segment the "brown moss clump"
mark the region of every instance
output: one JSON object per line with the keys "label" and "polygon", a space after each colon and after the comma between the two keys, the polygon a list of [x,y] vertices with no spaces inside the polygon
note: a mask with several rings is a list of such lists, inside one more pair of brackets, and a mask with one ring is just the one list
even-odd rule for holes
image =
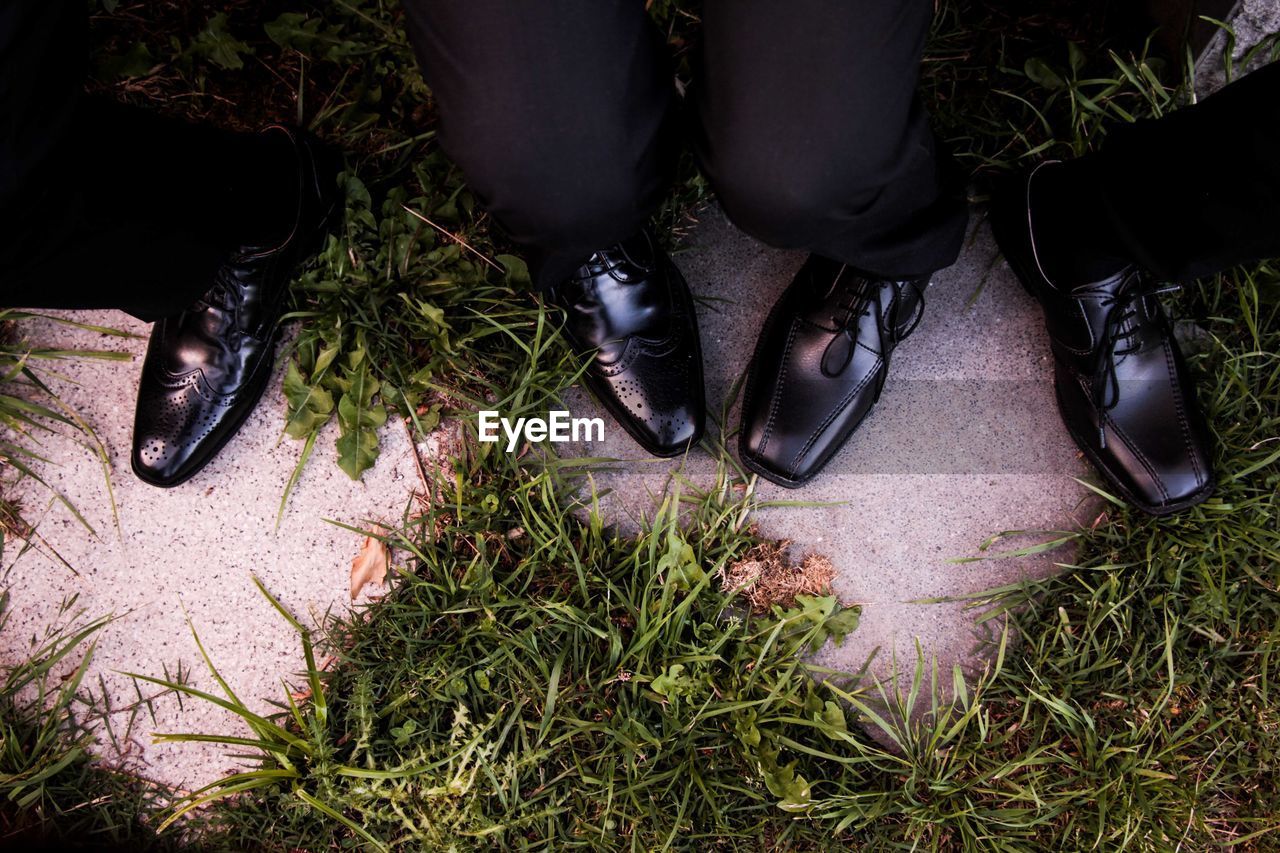
{"label": "brown moss clump", "polygon": [[785,607],[794,606],[796,595],[823,595],[828,593],[835,574],[834,566],[827,557],[817,554],[808,554],[796,565],[787,560],[786,551],[792,542],[786,540],[760,542],[740,559],[721,569],[717,574],[723,588],[737,593],[749,601],[753,613],[765,613],[775,604]]}

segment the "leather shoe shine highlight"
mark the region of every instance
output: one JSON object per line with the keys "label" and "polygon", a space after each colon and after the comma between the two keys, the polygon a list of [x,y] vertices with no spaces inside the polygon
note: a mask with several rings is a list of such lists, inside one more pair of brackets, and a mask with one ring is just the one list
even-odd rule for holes
{"label": "leather shoe shine highlight", "polygon": [[1019,280],[1043,307],[1055,362],[1055,385],[1060,413],[1074,441],[1120,495],[1147,513],[1162,515],[1185,509],[1206,499],[1215,487],[1207,426],[1196,402],[1195,390],[1157,295],[1167,290],[1131,264],[1104,278],[1068,288],[1055,285],[1042,267],[1031,225],[1031,174],[1010,183],[993,199],[992,222],[1001,249]]}
{"label": "leather shoe shine highlight", "polygon": [[767,479],[788,488],[803,485],[827,464],[874,406],[884,385],[892,349],[913,331],[924,311],[923,293],[929,279],[893,281],[871,279],[834,260],[812,255],[772,309],[757,345],[744,398],[739,450],[743,465]]}
{"label": "leather shoe shine highlight", "polygon": [[662,457],[678,456],[701,438],[705,422],[702,356],[693,302],[683,276],[647,230],[622,243],[594,253],[572,278],[550,289],[549,300],[565,313],[564,333],[575,353],[592,359],[582,380],[621,426],[649,453]]}
{"label": "leather shoe shine highlight", "polygon": [[276,246],[242,246],[218,269],[213,286],[199,301],[182,313],[155,322],[141,374],[135,419],[131,464],[136,475],[145,482],[162,487],[178,486],[199,471],[235,433],[261,397],[271,374],[275,341],[294,267],[318,250],[328,224],[337,208],[336,162],[314,139],[281,127],[272,127],[263,132],[288,134],[297,152],[299,189],[297,213],[288,237]]}

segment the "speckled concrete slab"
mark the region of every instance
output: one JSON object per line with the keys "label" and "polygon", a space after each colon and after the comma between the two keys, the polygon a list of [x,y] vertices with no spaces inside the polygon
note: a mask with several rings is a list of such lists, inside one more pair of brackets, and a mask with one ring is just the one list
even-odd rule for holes
{"label": "speckled concrete slab", "polygon": [[[42,346],[127,350],[136,357],[129,363],[82,361],[59,366],[66,379],[51,382],[67,404],[93,426],[107,448],[119,526],[113,520],[102,465],[89,450],[64,437],[48,440],[43,451],[55,464],[38,465],[38,472],[82,513],[98,534],[91,536],[69,511],[38,487],[25,491],[26,510],[44,542],[9,566],[11,624],[0,637],[0,662],[24,658],[30,641],[58,616],[59,603],[72,594],[88,619],[113,613],[118,619],[102,630],[85,685],[101,695],[99,677],[112,708],[111,726],[123,756],[107,736],[101,750],[107,760],[126,763],[143,776],[189,789],[207,783],[237,765],[219,746],[152,743],[152,732],[249,732],[234,716],[207,703],[164,696],[134,715],[138,694],[126,671],[158,676],[183,670],[198,689],[219,692],[200,658],[187,621],[188,617],[219,670],[241,697],[260,713],[285,697],[281,681],[303,668],[298,637],[253,585],[253,574],[304,622],[314,624],[330,611],[341,613],[349,602],[349,567],[362,538],[326,520],[362,527],[367,521],[398,520],[421,482],[408,433],[396,418],[381,432],[382,456],[361,482],[352,482],[335,466],[334,433],[322,434],[276,530],[276,516],[285,485],[300,455],[301,444],[282,437],[283,409],[279,371],[263,401],[241,431],[206,470],[178,488],[163,490],[146,485],[132,475],[128,462],[136,385],[146,338],[123,340],[36,320],[23,326],[28,338]],[[114,312],[72,312],[66,318],[146,335],[150,326]],[[19,549],[6,548],[6,566]],[[143,696],[158,691],[143,684]]]}
{"label": "speckled concrete slab", "polygon": [[[935,276],[921,325],[897,351],[880,403],[822,475],[803,488],[790,491],[760,480],[757,492],[763,501],[804,501],[823,505],[765,507],[756,516],[763,534],[792,540],[797,551],[825,553],[839,570],[834,589],[846,604],[864,604],[862,626],[844,647],[824,649],[818,661],[840,671],[857,671],[874,655],[872,671],[884,678],[891,674],[893,657],[913,667],[916,641],[944,667],[978,663],[973,617],[959,604],[918,603],[923,599],[960,596],[1049,571],[1069,553],[956,564],[952,558],[973,557],[987,537],[1003,531],[1043,531],[1075,527],[1087,512],[1084,489],[1072,478],[1089,476],[1057,415],[1052,386],[1051,358],[1039,310],[999,256],[985,223],[976,223],[959,262]],[[694,247],[677,258],[699,300],[709,409],[718,413],[745,370],[766,313],[804,260],[804,254],[772,250],[739,233],[714,209],[705,212],[693,236]],[[606,428],[606,441],[571,447],[569,453],[626,459],[594,477],[599,489],[611,490],[601,505],[608,517],[625,526],[648,514],[676,467],[693,485],[714,483],[714,462],[701,448],[676,464],[646,458],[619,428]],[[575,390],[567,401],[576,416],[599,413],[595,401]],[[1034,532],[1001,540],[992,553],[1051,538]],[[737,402],[726,419],[730,431],[737,429]]]}
{"label": "speckled concrete slab", "polygon": [[[190,789],[211,780],[236,764],[216,746],[152,744],[153,731],[244,731],[232,716],[206,704],[163,697],[135,715],[136,691],[123,670],[156,675],[182,668],[200,689],[217,689],[201,663],[186,620],[189,616],[214,660],[239,694],[261,712],[282,695],[280,680],[301,668],[298,640],[252,585],[254,573],[294,612],[312,621],[346,606],[348,568],[360,538],[323,520],[352,523],[399,517],[419,481],[409,437],[395,423],[383,432],[383,454],[362,483],[351,483],[333,464],[332,435],[322,436],[277,532],[274,514],[300,448],[280,435],[283,402],[273,390],[242,431],[204,473],[175,490],[158,490],[133,479],[127,464],[138,360],[126,364],[87,361],[68,365],[55,390],[94,426],[108,449],[120,527],[113,522],[101,466],[89,450],[68,439],[50,439],[42,475],[77,507],[98,532],[91,537],[66,509],[38,489],[28,492],[27,509],[47,544],[22,556],[10,570],[12,623],[0,640],[0,661],[19,658],[70,594],[89,617],[112,613],[120,618],[102,632],[87,684],[104,685],[123,759],[145,776]],[[944,664],[975,661],[973,623],[957,604],[917,604],[918,599],[964,594],[1052,568],[1053,557],[954,564],[948,558],[973,555],[986,536],[1002,530],[1059,528],[1073,524],[1084,491],[1070,478],[1086,473],[1053,410],[1048,351],[1037,310],[999,260],[985,228],[978,228],[957,265],[936,277],[922,325],[898,352],[881,404],[823,476],[799,492],[760,483],[765,501],[812,501],[824,506],[766,508],[757,515],[764,533],[831,556],[840,573],[835,586],[843,601],[864,604],[863,625],[849,643],[824,651],[819,660],[835,669],[856,670],[876,651],[874,670],[887,675],[893,653],[911,660],[916,638]],[[696,247],[679,258],[700,302],[709,400],[717,411],[746,367],[763,316],[804,257],[768,249],[738,233],[712,209],[694,234]],[[621,523],[652,511],[675,466],[647,458],[615,427],[603,443],[575,450],[625,460],[596,481],[611,492],[604,510]],[[146,340],[121,341],[81,330],[33,322],[27,335],[45,345],[127,350],[140,359]],[[107,312],[81,312],[70,318],[146,334],[145,324]],[[682,467],[695,484],[713,481],[713,460],[696,450]],[[570,403],[576,414],[598,413],[590,399],[574,394]],[[106,757],[122,760],[108,740]]]}
{"label": "speckled concrete slab", "polygon": [[1229,19],[1231,39],[1224,30],[1216,33],[1198,59],[1196,65],[1196,92],[1202,99],[1227,83],[1226,53],[1230,48],[1234,69],[1233,79],[1271,62],[1275,55],[1270,51],[1261,51],[1248,63],[1240,62],[1258,44],[1280,32],[1280,0],[1239,0]]}

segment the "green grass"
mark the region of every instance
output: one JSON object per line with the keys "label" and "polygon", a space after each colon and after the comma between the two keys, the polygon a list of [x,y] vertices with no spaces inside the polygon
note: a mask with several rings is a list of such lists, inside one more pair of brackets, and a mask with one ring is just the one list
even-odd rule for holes
{"label": "green grass", "polygon": [[394,538],[408,565],[388,599],[333,627],[324,645],[339,658],[330,672],[316,671],[309,632],[303,629],[310,700],[273,725],[254,717],[229,695],[227,700],[248,722],[256,742],[230,742],[263,752],[263,766],[191,795],[188,806],[216,793],[252,791],[253,797],[219,809],[224,832],[318,849],[336,844],[352,832],[369,844],[510,848],[531,845],[652,848],[697,840],[748,844],[763,832],[781,841],[805,836],[787,817],[810,807],[816,772],[841,772],[806,754],[816,749],[837,752],[851,736],[835,683],[819,687],[798,654],[856,627],[857,610],[842,610],[831,597],[804,599],[767,617],[746,619],[734,592],[721,590],[714,574],[752,544],[745,501],[722,481],[708,494],[685,494],[686,527],[679,527],[674,497],[640,538],[620,538],[588,512],[586,519],[547,511],[571,503],[562,466],[503,462],[507,454],[475,452],[453,482],[439,481],[439,501]]}
{"label": "green grass", "polygon": [[[751,496],[728,463],[706,493],[688,484],[637,537],[616,537],[580,500],[582,467],[531,455],[521,460],[468,443],[427,511],[392,534],[405,557],[389,597],[346,622],[305,629],[308,700],[284,704],[278,719],[248,718],[250,737],[230,745],[261,764],[161,813],[162,820],[210,795],[218,804],[182,817],[208,848],[637,849],[828,849],[837,844],[874,849],[1276,849],[1280,584],[1280,270],[1263,264],[1188,286],[1170,307],[1208,331],[1192,362],[1214,430],[1221,489],[1213,500],[1176,518],[1152,519],[1111,502],[1093,527],[1076,532],[1077,562],[1054,577],[992,592],[974,601],[992,630],[993,666],[970,681],[921,665],[903,696],[840,676],[818,682],[797,651],[853,628],[855,615],[821,599],[750,619],[714,573],[752,545]],[[218,15],[180,3],[96,2],[95,88],[240,128],[294,113],[349,153],[347,222],[294,288],[301,331],[292,359],[288,434],[309,443],[327,418],[340,418],[348,471],[357,475],[376,449],[362,435],[383,406],[427,430],[439,416],[489,398],[518,415],[544,409],[574,373],[550,319],[526,296],[524,268],[491,232],[453,166],[434,147],[434,119],[390,2],[344,0],[301,18],[284,3],[220,2]],[[1073,156],[1098,146],[1109,124],[1175,108],[1177,67],[1106,41],[1097,8],[1049,2],[1036,14],[958,0],[941,5],[922,80],[939,125],[982,195],[986,176],[1047,156]],[[47,768],[81,743],[72,703],[53,700],[50,723],[29,705],[9,712],[45,735]],[[681,73],[697,24],[681,3],[659,0],[650,8],[669,34]],[[661,221],[679,225],[707,190],[687,159]],[[138,814],[133,793],[108,794],[78,832]],[[57,820],[48,797],[18,813]],[[332,667],[316,668],[315,647],[337,657]],[[205,697],[244,710],[234,695]]]}
{"label": "green grass", "polygon": [[[178,848],[177,838],[159,839],[142,818],[165,804],[158,788],[96,765],[89,756],[99,737],[88,729],[80,706],[88,691],[80,688],[93,653],[92,638],[109,619],[85,621],[73,598],[63,602],[56,619],[44,635],[32,637],[26,659],[0,670],[0,845],[20,844],[36,848],[51,844],[77,849],[165,850]],[[37,345],[24,337],[25,322],[39,316],[15,310],[0,311],[0,523],[0,554],[8,559],[0,573],[0,634],[12,635],[8,568],[28,548],[43,548],[53,559],[62,559],[26,519],[29,510],[13,496],[21,492],[28,502],[45,499],[62,503],[89,535],[97,534],[72,503],[38,475],[38,466],[49,461],[44,445],[54,435],[82,443],[102,464],[108,501],[114,505],[106,450],[90,426],[50,389],[49,379],[68,377],[62,372],[67,361],[88,358],[127,360],[128,354],[110,351],[63,350]],[[93,327],[94,332],[121,337],[114,329]],[[21,489],[25,480],[37,487]]]}
{"label": "green grass", "polygon": [[[45,635],[33,638],[29,659],[0,672],[0,843],[34,849],[54,848],[134,851],[175,850],[182,846],[177,836],[159,837],[146,823],[148,816],[165,805],[167,793],[158,787],[96,764],[90,757],[96,736],[85,727],[78,709],[84,676],[92,659],[95,635],[109,619],[85,620],[72,599],[64,601],[54,625]],[[11,633],[8,590],[0,594],[0,632]]]}
{"label": "green grass", "polygon": [[[83,443],[101,463],[114,517],[114,499],[111,486],[107,453],[91,426],[51,390],[46,380],[66,377],[58,368],[60,362],[86,358],[129,360],[128,353],[102,350],[64,350],[37,345],[23,337],[24,322],[44,316],[11,309],[0,310],[0,528],[6,544],[22,542],[25,549],[41,538],[23,516],[23,508],[13,497],[24,480],[31,480],[41,488],[33,494],[51,496],[52,500],[62,503],[91,534],[96,533],[75,507],[36,473],[32,463],[47,463],[43,442],[56,434]],[[120,337],[123,333],[110,328],[90,327],[105,335]],[[56,319],[62,325],[80,326],[72,321]]]}

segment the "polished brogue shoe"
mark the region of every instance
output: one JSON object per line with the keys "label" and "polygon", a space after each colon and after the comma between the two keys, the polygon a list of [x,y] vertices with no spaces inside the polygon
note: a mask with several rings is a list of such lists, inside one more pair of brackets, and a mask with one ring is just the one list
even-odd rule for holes
{"label": "polished brogue shoe", "polygon": [[739,445],[740,457],[745,467],[786,488],[804,485],[826,465],[871,410],[881,393],[894,347],[911,333],[922,317],[927,279],[895,281],[870,278],[836,261],[813,254],[772,309],[755,350],[744,397]]}
{"label": "polished brogue shoe", "polygon": [[1167,290],[1135,266],[1121,264],[1115,272],[1088,283],[1057,283],[1042,264],[1032,223],[1032,204],[1052,202],[1033,196],[1034,172],[1009,181],[994,194],[991,216],[996,238],[1013,272],[1043,308],[1055,363],[1055,385],[1060,413],[1074,441],[1121,497],[1148,513],[1162,515],[1190,507],[1209,497],[1215,486],[1207,427],[1197,404],[1195,390],[1157,296]]}
{"label": "polished brogue shoe", "polygon": [[236,432],[265,391],[273,366],[273,355],[280,320],[286,304],[288,284],[297,265],[319,249],[338,208],[336,180],[338,158],[311,137],[283,127],[272,127],[263,132],[286,134],[296,150],[299,188],[296,215],[286,238],[274,245],[241,247],[217,271],[212,288],[195,304],[180,314],[155,322],[141,374],[137,403],[131,460],[134,473],[145,482],[162,487],[178,486],[199,471]]}
{"label": "polished brogue shoe", "polygon": [[649,453],[662,457],[679,455],[699,440],[704,430],[705,416],[702,357],[693,301],[683,276],[647,230],[626,241],[593,254],[570,279],[550,289],[549,300],[565,314],[563,332],[575,353],[590,360],[582,380],[620,425]]}

